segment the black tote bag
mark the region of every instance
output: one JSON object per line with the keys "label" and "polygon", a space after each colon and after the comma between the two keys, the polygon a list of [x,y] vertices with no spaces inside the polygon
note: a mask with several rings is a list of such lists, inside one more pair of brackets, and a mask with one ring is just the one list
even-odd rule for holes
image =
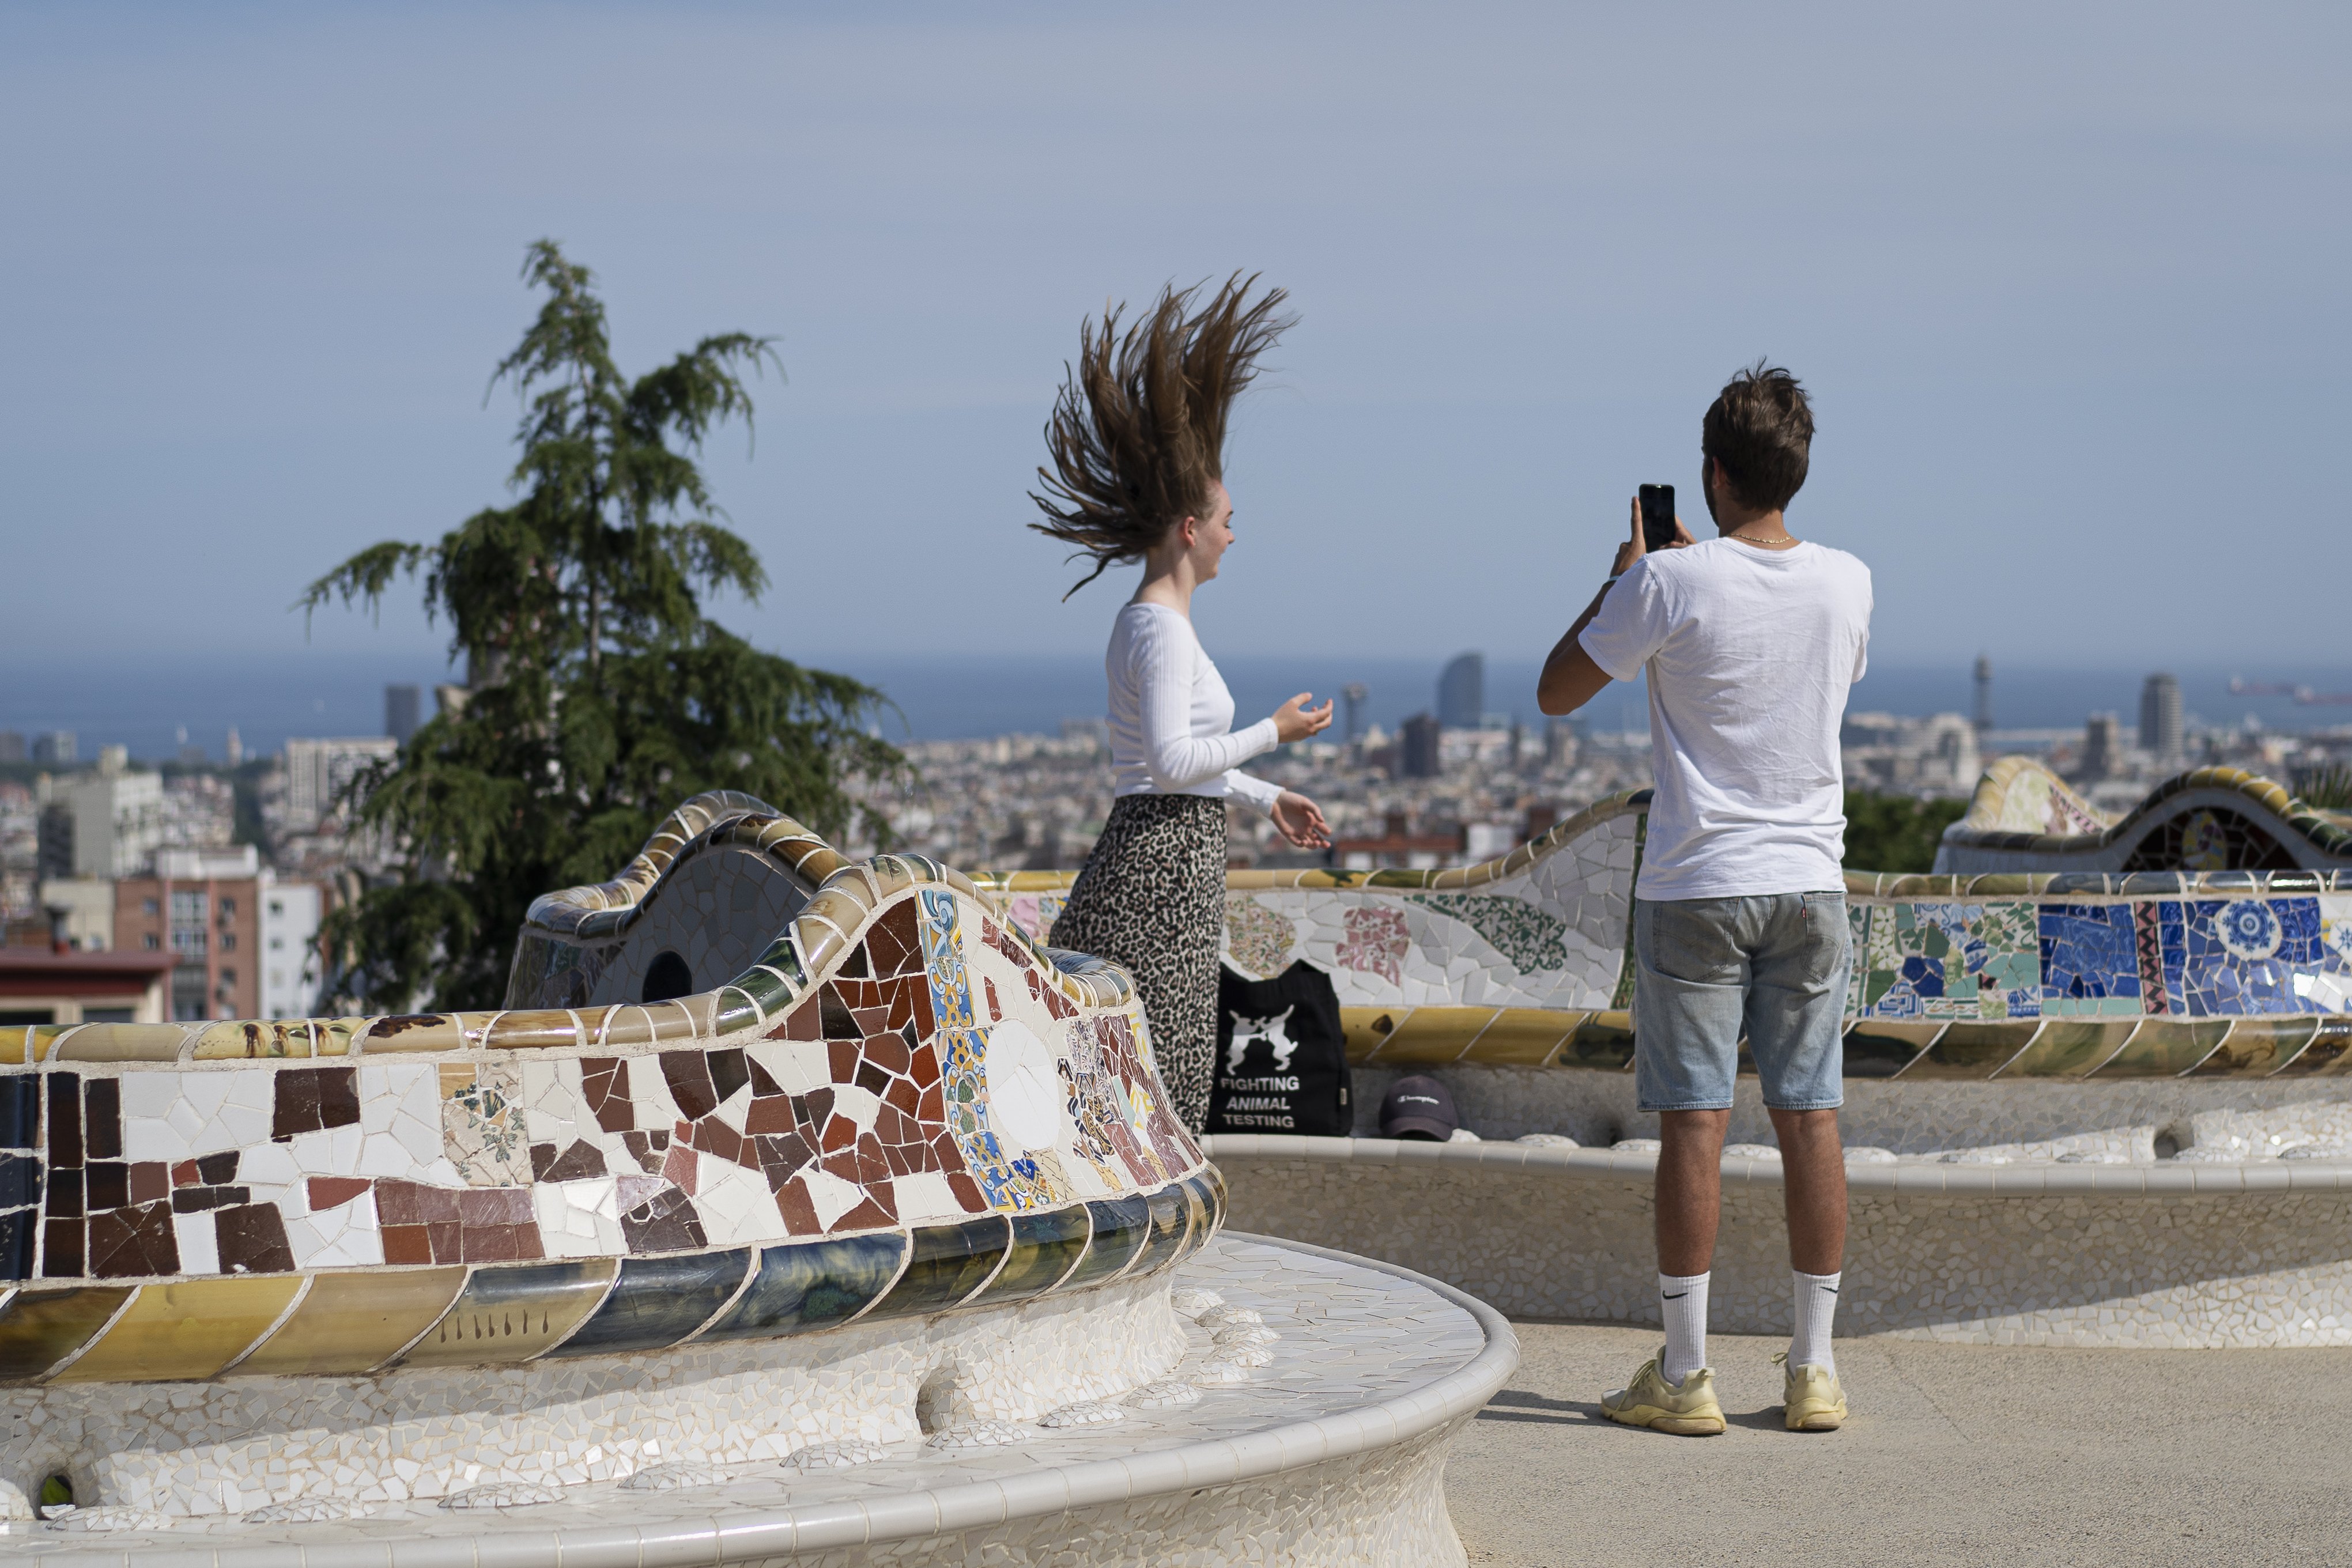
{"label": "black tote bag", "polygon": [[1270,980],[1251,981],[1221,966],[1217,1057],[1206,1128],[1211,1133],[1271,1133],[1347,1137],[1352,1130],[1351,1081],[1336,993],[1328,974],[1301,959]]}

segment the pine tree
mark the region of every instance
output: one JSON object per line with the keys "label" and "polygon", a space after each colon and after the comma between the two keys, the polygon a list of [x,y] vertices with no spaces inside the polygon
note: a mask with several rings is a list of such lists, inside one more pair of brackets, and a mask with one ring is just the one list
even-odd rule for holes
{"label": "pine tree", "polygon": [[394,758],[357,782],[357,824],[399,848],[399,872],[331,918],[327,938],[344,961],[343,993],[373,1009],[470,1009],[500,1005],[513,943],[529,903],[541,893],[609,877],[677,803],[705,789],[746,790],[832,836],[857,826],[881,839],[887,824],[866,816],[848,788],[856,779],[904,778],[906,759],[872,732],[882,694],[861,683],[758,651],[702,614],[701,596],[730,589],[755,601],[769,581],[752,549],[723,525],[696,458],[713,426],[753,415],[743,377],[779,364],[769,340],[737,332],[711,337],[632,382],[616,368],[593,275],[545,239],[530,247],[523,276],[547,296],[535,321],[494,372],[524,400],[511,506],[481,510],[432,544],[383,542],[359,552],[312,584],[298,604],[309,613],[331,601],[376,608],[397,578],[422,576],[427,615],[446,621],[469,673],[466,700],[424,725]]}

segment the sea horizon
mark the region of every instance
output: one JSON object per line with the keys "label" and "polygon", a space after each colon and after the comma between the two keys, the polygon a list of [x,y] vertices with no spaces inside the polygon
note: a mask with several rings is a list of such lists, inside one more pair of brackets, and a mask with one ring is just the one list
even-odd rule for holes
{"label": "sea horizon", "polygon": [[[297,655],[205,656],[197,661],[13,659],[0,687],[0,731],[72,730],[84,764],[104,745],[122,745],[139,760],[173,760],[185,740],[219,762],[232,725],[247,757],[279,750],[288,737],[381,735],[386,684],[419,685],[424,716],[433,713],[432,684],[454,678],[432,658],[323,651]],[[893,741],[971,738],[1003,734],[1056,734],[1065,722],[1101,716],[1105,685],[1097,654],[852,654],[811,660],[877,685],[890,702],[880,728]],[[1352,682],[1367,687],[1361,721],[1392,731],[1407,716],[1434,709],[1436,678],[1447,659],[1376,654],[1234,655],[1219,660],[1244,722],[1303,689],[1328,698]],[[2113,712],[2135,726],[2144,670],[1995,664],[1992,706],[1996,730],[2079,729],[2091,712]],[[2231,726],[2252,717],[2270,729],[2310,731],[2352,725],[2352,705],[2301,706],[2288,695],[2230,695],[2231,678],[2352,692],[2352,669],[2176,666],[2190,722]],[[1971,657],[1941,664],[1894,662],[1874,667],[1852,693],[1850,709],[1911,715],[1972,711]],[[1534,695],[1538,660],[1487,658],[1484,711],[1540,728]],[[1638,683],[1605,691],[1581,716],[1596,730],[1638,730],[1646,725],[1645,695]]]}

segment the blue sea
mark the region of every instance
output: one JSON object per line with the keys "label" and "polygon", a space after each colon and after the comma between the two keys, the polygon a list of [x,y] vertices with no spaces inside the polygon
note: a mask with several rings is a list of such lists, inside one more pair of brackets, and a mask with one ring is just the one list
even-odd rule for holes
{"label": "blue sea", "polygon": [[[129,661],[13,656],[0,671],[0,731],[72,730],[85,761],[103,744],[124,744],[136,758],[167,760],[193,744],[217,761],[233,725],[247,755],[277,750],[287,737],[382,734],[386,684],[417,684],[429,716],[432,683],[451,678],[430,655],[414,659],[319,651],[289,654]],[[1055,733],[1064,721],[1100,716],[1104,685],[1097,654],[1069,656],[842,656],[835,666],[883,689],[894,706],[883,723],[889,738],[956,738],[1019,732]],[[1229,656],[1219,660],[1244,718],[1267,712],[1300,689],[1328,696],[1351,682],[1365,685],[1364,720],[1391,730],[1412,713],[1433,709],[1440,659],[1323,654],[1304,657]],[[2113,711],[2135,725],[2143,671],[2023,667],[1995,669],[1994,716],[2000,729],[2078,728],[2091,711]],[[2240,670],[2177,668],[2188,713],[2214,725],[2252,718],[2276,729],[2313,729],[2352,724],[2352,706],[2305,706],[2284,695],[2231,695],[2231,676],[2352,692],[2352,670],[2246,668]],[[1853,707],[1916,715],[1971,708],[1970,658],[1945,664],[1876,666],[1853,694]],[[1537,726],[1535,660],[1487,660],[1485,710]],[[1587,716],[1595,729],[1641,729],[1646,723],[1643,694],[1638,685],[1604,693]]]}

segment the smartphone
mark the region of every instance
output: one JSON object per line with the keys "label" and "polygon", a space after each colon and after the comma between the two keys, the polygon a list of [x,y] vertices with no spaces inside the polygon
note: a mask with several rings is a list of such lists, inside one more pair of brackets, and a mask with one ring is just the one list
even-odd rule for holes
{"label": "smartphone", "polygon": [[1639,501],[1646,551],[1655,552],[1670,548],[1677,538],[1674,486],[1644,484],[1639,486]]}

